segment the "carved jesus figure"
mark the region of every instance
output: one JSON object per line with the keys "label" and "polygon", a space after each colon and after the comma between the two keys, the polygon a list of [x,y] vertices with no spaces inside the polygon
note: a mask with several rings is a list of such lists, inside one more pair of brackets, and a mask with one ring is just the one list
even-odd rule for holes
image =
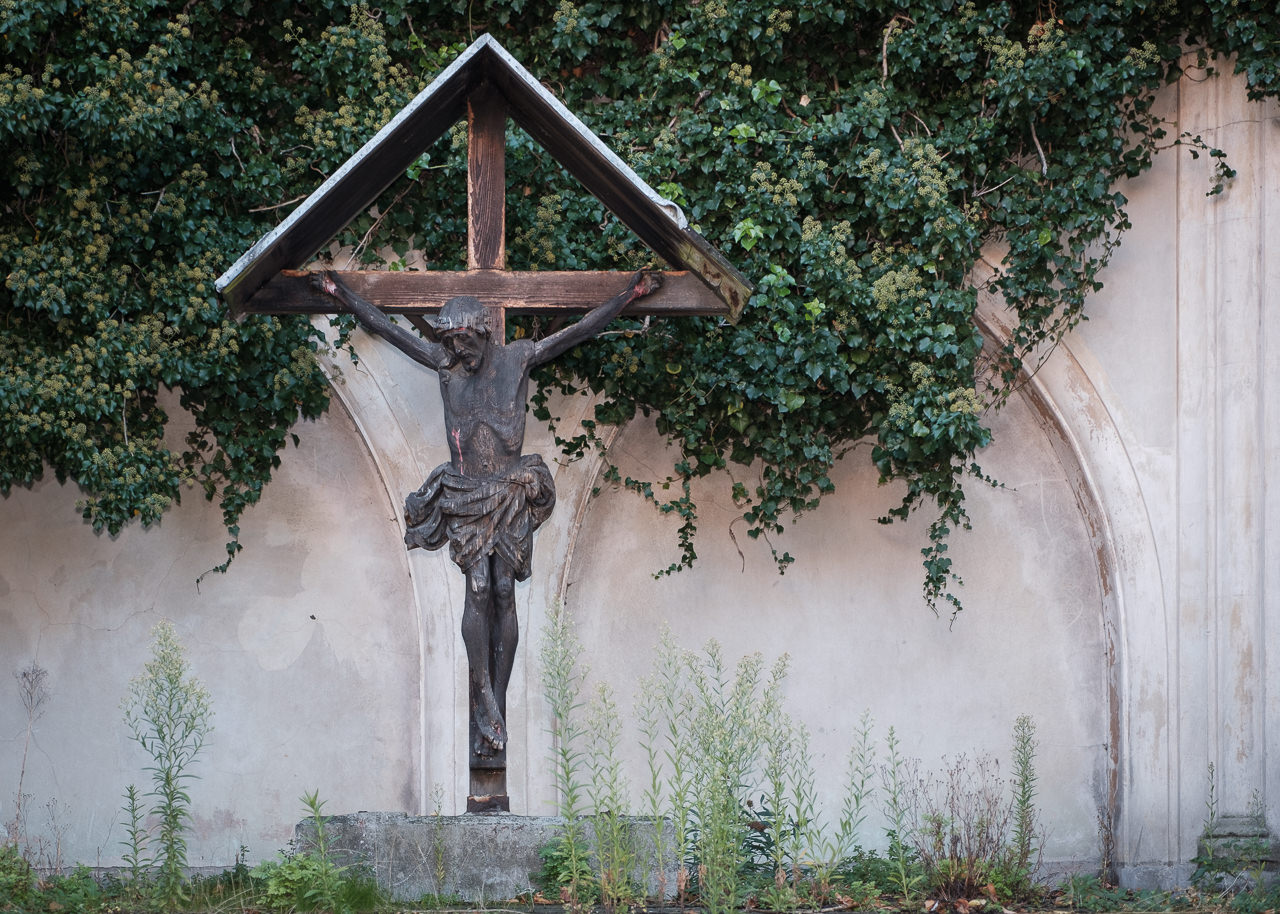
{"label": "carved jesus figure", "polygon": [[470,295],[449,299],[432,324],[438,339],[427,339],[392,322],[379,308],[344,287],[332,273],[316,273],[315,286],[342,302],[368,331],[383,338],[438,374],[450,461],[434,469],[422,486],[406,498],[406,546],[438,549],[448,543],[451,557],[467,578],[462,634],[468,656],[472,718],[477,736],[472,750],[479,756],[497,755],[506,745],[505,701],[518,639],[514,584],[530,577],[533,532],[550,514],[556,500],[552,474],[539,456],[522,454],[529,371],[599,333],[628,304],[660,287],[660,276],[643,271],[635,275],[626,290],[589,312],[580,321],[539,340],[495,341],[491,310]]}

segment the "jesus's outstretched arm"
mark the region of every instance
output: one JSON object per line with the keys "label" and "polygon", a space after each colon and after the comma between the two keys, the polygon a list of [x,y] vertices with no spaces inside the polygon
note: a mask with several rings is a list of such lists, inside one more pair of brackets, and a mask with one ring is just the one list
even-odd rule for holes
{"label": "jesus's outstretched arm", "polygon": [[312,283],[318,289],[342,302],[356,317],[366,330],[387,340],[415,360],[434,370],[447,366],[451,359],[443,346],[429,341],[406,329],[395,324],[379,309],[371,303],[347,289],[332,273],[326,271],[313,274]]}
{"label": "jesus's outstretched arm", "polygon": [[661,274],[646,271],[638,271],[625,290],[589,312],[579,321],[533,344],[533,354],[530,360],[530,365],[537,365],[552,359],[576,345],[597,335],[630,303],[658,289],[662,283]]}

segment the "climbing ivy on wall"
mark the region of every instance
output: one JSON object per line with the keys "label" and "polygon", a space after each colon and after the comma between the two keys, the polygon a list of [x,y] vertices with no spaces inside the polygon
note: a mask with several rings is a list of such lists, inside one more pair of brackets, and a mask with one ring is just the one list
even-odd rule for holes
{"label": "climbing ivy on wall", "polygon": [[[1256,98],[1280,91],[1280,15],[1269,0],[1231,2],[890,3],[850,0],[789,5],[758,0],[562,0],[556,7],[519,0],[389,0],[379,6],[324,0],[299,8],[282,0],[0,0],[0,492],[38,480],[47,468],[83,488],[82,513],[95,529],[114,534],[132,520],[153,524],[187,486],[220,503],[235,555],[242,512],[259,497],[299,417],[314,418],[327,406],[327,385],[314,356],[321,342],[306,321],[257,318],[231,323],[212,286],[228,264],[334,170],[483,30],[491,32],[758,284],[739,324],[703,318],[640,323],[567,355],[540,379],[544,389],[586,385],[603,395],[596,419],[618,423],[643,410],[680,449],[670,480],[626,481],[681,518],[682,564],[693,560],[696,513],[687,482],[733,463],[748,465],[727,480],[753,534],[771,537],[832,489],[830,467],[853,442],[864,441],[883,478],[906,484],[895,518],[925,505],[934,518],[923,551],[927,601],[956,600],[947,536],[967,524],[963,484],[982,475],[975,458],[990,436],[983,414],[1011,391],[1023,362],[1078,322],[1126,223],[1118,179],[1142,172],[1158,147],[1182,140],[1196,154],[1222,155],[1193,137],[1167,136],[1151,109],[1153,92],[1197,60],[1188,46],[1234,55]],[[570,182],[528,138],[513,129],[508,156],[511,268],[629,268],[646,261],[621,226]],[[463,133],[455,128],[339,239],[362,251],[419,249],[432,269],[462,266],[465,224]],[[1008,252],[987,285],[1011,307],[1016,328],[1007,345],[986,347],[972,319],[979,289],[973,268],[991,241]],[[166,389],[190,416],[175,434],[163,405]],[[564,442],[569,450],[588,446],[591,430]]]}

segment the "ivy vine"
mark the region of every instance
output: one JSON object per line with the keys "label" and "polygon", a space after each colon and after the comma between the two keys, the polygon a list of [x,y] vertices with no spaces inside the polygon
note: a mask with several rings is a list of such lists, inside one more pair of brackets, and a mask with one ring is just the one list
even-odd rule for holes
{"label": "ivy vine", "polygon": [[[235,555],[242,512],[258,499],[299,419],[319,416],[328,402],[315,331],[304,320],[229,320],[212,287],[215,276],[361,145],[481,31],[491,32],[758,284],[740,323],[687,319],[637,323],[569,354],[540,377],[543,391],[585,385],[602,395],[595,421],[616,424],[643,410],[681,452],[669,480],[622,480],[681,518],[682,565],[693,560],[697,516],[688,481],[738,463],[754,468],[755,481],[730,483],[753,535],[770,537],[832,490],[831,467],[851,443],[866,440],[883,479],[904,482],[907,493],[886,522],[926,505],[934,512],[923,554],[927,602],[959,604],[947,537],[968,524],[963,484],[982,475],[975,456],[991,439],[984,415],[1010,393],[1025,358],[1077,324],[1127,223],[1118,181],[1147,169],[1158,146],[1184,141],[1222,159],[1196,137],[1169,137],[1151,108],[1155,90],[1209,59],[1188,48],[1232,56],[1255,98],[1280,93],[1280,15],[1270,2],[922,2],[905,7],[868,0],[585,0],[549,6],[518,0],[389,0],[381,5],[317,0],[302,19],[285,0],[0,0],[0,493],[38,480],[46,469],[81,486],[83,516],[111,535],[133,520],[153,524],[188,486],[220,504]],[[623,229],[516,129],[509,140],[509,257],[512,268],[628,268],[646,260]],[[432,269],[461,267],[465,251],[464,136],[459,127],[430,151],[339,239],[364,251],[419,249]],[[993,240],[1009,252],[989,284],[1015,315],[1013,336],[996,351],[975,328],[975,263]],[[182,443],[167,438],[166,389],[195,421]],[[571,450],[589,445],[591,428],[563,442]]]}

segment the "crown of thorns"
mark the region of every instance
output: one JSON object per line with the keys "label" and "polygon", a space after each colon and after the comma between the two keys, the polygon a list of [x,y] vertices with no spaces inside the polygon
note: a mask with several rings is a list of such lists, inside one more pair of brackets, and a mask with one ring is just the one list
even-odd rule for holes
{"label": "crown of thorns", "polygon": [[428,318],[428,323],[438,332],[467,329],[477,332],[488,334],[492,326],[490,310],[477,299],[471,296],[458,296],[448,300],[435,318]]}

